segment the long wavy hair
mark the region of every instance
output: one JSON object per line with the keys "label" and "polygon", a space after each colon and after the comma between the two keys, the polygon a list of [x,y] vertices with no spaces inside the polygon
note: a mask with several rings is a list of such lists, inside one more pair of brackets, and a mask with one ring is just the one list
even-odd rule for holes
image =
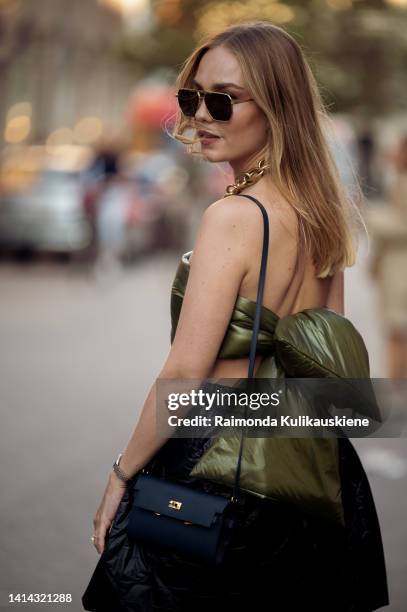
{"label": "long wavy hair", "polygon": [[[310,253],[318,277],[323,278],[354,264],[356,256],[356,228],[362,220],[358,206],[364,198],[354,175],[354,194],[350,194],[342,183],[338,170],[331,154],[323,127],[329,125],[330,121],[321,98],[316,81],[299,45],[285,30],[266,21],[256,21],[232,25],[200,44],[184,62],[175,84],[176,89],[183,87],[194,88],[192,82],[201,59],[208,50],[222,45],[234,54],[240,65],[247,90],[268,119],[269,124],[268,139],[264,148],[256,153],[253,160],[248,160],[248,169],[257,161],[263,158],[269,163],[269,171],[275,184],[297,213],[299,248],[304,248]],[[188,146],[189,153],[200,153],[192,148],[200,141],[195,136],[187,137],[184,132],[193,127],[191,120],[178,111],[171,135]]]}

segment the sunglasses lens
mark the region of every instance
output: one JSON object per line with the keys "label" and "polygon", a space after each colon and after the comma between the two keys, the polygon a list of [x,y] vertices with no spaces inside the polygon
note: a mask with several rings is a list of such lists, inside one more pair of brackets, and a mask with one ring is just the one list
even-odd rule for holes
{"label": "sunglasses lens", "polygon": [[177,96],[178,102],[181,110],[184,115],[190,117],[194,117],[196,113],[198,107],[199,101],[199,96],[197,92],[192,90],[184,89],[180,89]]}
{"label": "sunglasses lens", "polygon": [[231,117],[232,113],[232,105],[230,99],[226,94],[220,93],[207,93],[205,98],[205,102],[208,110],[210,114],[214,120],[224,121],[228,121]]}

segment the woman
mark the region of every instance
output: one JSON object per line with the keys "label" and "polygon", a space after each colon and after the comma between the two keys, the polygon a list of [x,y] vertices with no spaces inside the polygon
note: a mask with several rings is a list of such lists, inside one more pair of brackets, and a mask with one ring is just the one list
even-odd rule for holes
{"label": "woman", "polygon": [[[355,255],[346,198],[321,130],[322,106],[314,79],[297,43],[283,30],[264,21],[231,26],[194,51],[177,79],[180,112],[174,134],[192,149],[197,142],[203,157],[210,162],[229,162],[236,179],[228,194],[205,209],[193,252],[182,257],[172,289],[172,347],[158,378],[190,379],[247,377],[248,353],[221,352],[237,302],[255,305],[263,234],[262,219],[254,204],[237,193],[253,196],[262,203],[268,215],[270,228],[268,261],[263,305],[275,319],[309,308],[325,307],[343,313],[343,268],[353,263]],[[382,544],[374,504],[367,481],[353,446],[341,445],[341,466],[348,521],[346,533],[304,512],[246,494],[239,518],[239,534],[226,561],[215,569],[191,562],[172,551],[159,551],[141,543],[129,545],[124,532],[127,499],[122,480],[112,471],[94,522],[94,545],[102,556],[82,600],[86,610],[230,610],[238,606],[282,611],[309,610],[366,612],[388,604]],[[153,384],[133,434],[121,458],[120,469],[131,478],[145,466],[155,466],[158,474],[184,482],[205,449],[201,440],[162,439],[155,435],[155,388]],[[229,94],[226,98],[192,94],[188,89]],[[232,329],[239,346],[240,335],[247,335],[247,325]],[[205,491],[219,492],[219,484],[201,481]],[[113,545],[105,549],[105,537],[110,526]],[[183,132],[192,127],[196,138],[188,139]],[[257,373],[263,357],[258,354],[254,365]],[[354,543],[364,538],[363,544],[353,551]]]}

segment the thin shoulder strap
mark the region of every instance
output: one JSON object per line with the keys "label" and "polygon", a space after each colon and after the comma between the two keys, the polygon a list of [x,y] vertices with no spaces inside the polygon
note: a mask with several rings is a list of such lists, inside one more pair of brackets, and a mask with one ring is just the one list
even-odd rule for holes
{"label": "thin shoulder strap", "polygon": [[[267,213],[263,205],[255,198],[251,196],[243,194],[236,194],[242,197],[247,197],[256,203],[259,207],[263,216],[264,225],[262,254],[258,286],[255,315],[250,350],[248,378],[253,378],[255,360],[258,334],[260,324],[261,312],[261,308],[263,300],[265,277],[268,255],[269,233],[269,222]],[[239,487],[244,436],[242,428],[242,436],[240,444],[239,453],[232,496],[232,501],[237,501],[239,492]],[[246,404],[245,417],[247,416],[247,406]]]}
{"label": "thin shoulder strap", "polygon": [[269,222],[267,213],[263,205],[255,198],[251,196],[243,194],[236,194],[242,197],[247,197],[256,203],[259,207],[263,216],[264,225],[262,254],[257,293],[255,317],[253,327],[253,332],[251,342],[249,362],[248,379],[253,377],[259,327],[260,326],[261,310],[263,299],[265,279],[268,255],[269,235]]}

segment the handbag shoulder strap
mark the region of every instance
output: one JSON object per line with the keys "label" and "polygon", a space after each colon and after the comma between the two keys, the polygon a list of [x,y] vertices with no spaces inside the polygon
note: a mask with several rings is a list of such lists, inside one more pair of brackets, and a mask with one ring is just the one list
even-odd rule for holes
{"label": "handbag shoulder strap", "polygon": [[[248,378],[253,378],[256,353],[258,333],[259,331],[261,315],[261,310],[263,299],[266,269],[268,256],[269,234],[269,224],[268,215],[263,205],[255,198],[251,196],[243,194],[236,194],[248,198],[257,204],[262,212],[264,228],[263,235],[263,244],[257,294],[255,315],[251,342],[249,359]],[[242,436],[237,464],[235,480],[232,496],[232,500],[236,501],[238,497],[241,466],[244,436],[242,431]],[[247,405],[246,410],[247,413]]]}
{"label": "handbag shoulder strap", "polygon": [[258,334],[260,325],[261,313],[261,309],[263,301],[265,278],[268,257],[269,235],[269,222],[267,213],[263,205],[255,198],[251,196],[242,194],[237,194],[248,198],[249,198],[257,204],[262,212],[264,228],[263,235],[263,242],[261,262],[258,285],[258,289],[256,301],[256,307],[250,351],[249,361],[248,378],[253,378],[254,370]]}

